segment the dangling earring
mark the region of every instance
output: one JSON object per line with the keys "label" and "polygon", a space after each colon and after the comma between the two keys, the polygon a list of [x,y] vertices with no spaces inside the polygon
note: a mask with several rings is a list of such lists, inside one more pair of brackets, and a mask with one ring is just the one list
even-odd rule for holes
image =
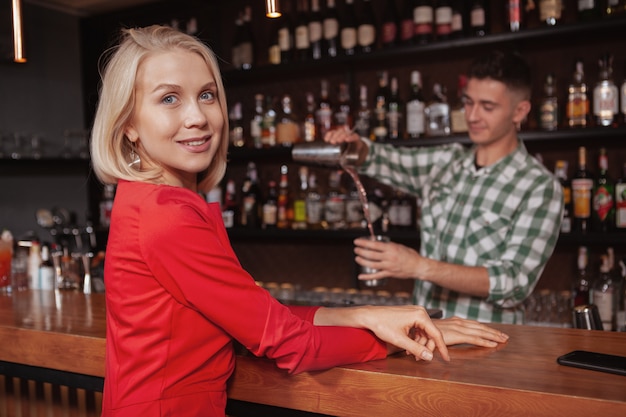
{"label": "dangling earring", "polygon": [[134,167],[140,164],[141,160],[139,156],[135,151],[135,146],[136,148],[135,142],[131,142],[131,150],[129,156],[130,161],[132,161],[127,165],[130,167]]}

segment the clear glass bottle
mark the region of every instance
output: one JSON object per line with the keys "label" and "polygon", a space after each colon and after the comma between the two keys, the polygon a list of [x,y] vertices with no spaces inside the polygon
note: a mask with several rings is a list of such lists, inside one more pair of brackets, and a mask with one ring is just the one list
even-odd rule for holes
{"label": "clear glass bottle", "polygon": [[262,122],[261,139],[261,143],[264,148],[274,147],[276,144],[276,121],[277,113],[274,107],[274,100],[272,96],[268,95],[265,98],[265,104]]}
{"label": "clear glass bottle", "polygon": [[224,199],[222,207],[222,216],[224,224],[226,228],[231,228],[239,225],[240,219],[239,213],[240,211],[237,197],[236,184],[233,179],[229,179],[226,183],[224,195]]}
{"label": "clear glass bottle", "polygon": [[346,227],[345,216],[345,193],[341,187],[341,180],[342,170],[332,170],[329,176],[329,185],[325,200],[324,213],[326,227],[333,230],[338,229],[343,229]]}
{"label": "clear glass bottle", "polygon": [[229,135],[229,141],[232,146],[237,147],[241,147],[245,146],[245,141],[243,128],[242,115],[242,107],[241,102],[236,102],[233,106],[229,115],[230,120],[229,127],[230,130]]}
{"label": "clear glass bottle", "polygon": [[317,176],[314,172],[310,172],[308,180],[308,189],[306,197],[307,228],[312,229],[320,229],[322,226],[322,222],[324,218],[324,202],[317,183]]}
{"label": "clear glass bottle", "polygon": [[387,105],[389,98],[390,92],[388,84],[388,71],[382,71],[379,75],[379,86],[377,90],[375,98],[374,117],[374,122],[372,130],[374,140],[379,141],[383,141],[387,140],[389,132],[388,133],[387,118]]}
{"label": "clear glass bottle", "polygon": [[433,92],[431,100],[424,110],[425,116],[426,136],[447,136],[451,134],[450,119],[450,107],[447,101],[447,97],[444,95],[442,85],[436,82],[433,86]]}
{"label": "clear glass bottle", "polygon": [[551,73],[546,75],[544,86],[544,94],[540,101],[539,112],[540,129],[547,131],[553,131],[557,129],[559,124],[558,119],[559,110],[558,105],[558,100],[556,94],[556,82],[554,74]]}
{"label": "clear glass bottle", "polygon": [[566,121],[568,127],[587,127],[589,123],[590,113],[590,106],[587,86],[584,77],[584,65],[582,60],[578,59],[575,64],[575,68],[572,80],[568,87],[568,91],[566,113]]}
{"label": "clear glass bottle", "polygon": [[262,210],[262,229],[271,229],[276,228],[277,223],[278,201],[278,195],[277,184],[275,180],[270,180],[268,184],[268,192],[267,197],[263,205]]}
{"label": "clear glass bottle", "polygon": [[343,126],[351,130],[352,124],[352,118],[351,101],[349,89],[348,84],[344,83],[340,83],[338,88],[337,103],[336,110],[334,115],[335,123],[335,127],[341,127]]}
{"label": "clear glass bottle", "polygon": [[320,93],[316,113],[316,117],[318,140],[322,141],[325,135],[332,127],[333,107],[329,97],[328,80],[322,78],[320,86]]}
{"label": "clear glass bottle", "polygon": [[612,74],[612,68],[613,56],[610,54],[605,54],[599,61],[600,72],[599,73],[599,79],[593,91],[593,112],[596,125],[607,127],[612,127],[616,126],[618,111],[618,105],[619,95],[617,87],[613,81]]}
{"label": "clear glass bottle", "polygon": [[262,128],[264,116],[264,109],[263,105],[264,101],[264,94],[256,94],[254,97],[255,104],[254,107],[254,113],[250,121],[250,134],[252,143],[254,147],[258,149],[263,147],[262,138]]}
{"label": "clear glass bottle", "polygon": [[574,284],[573,292],[574,298],[573,302],[574,306],[591,304],[590,292],[591,279],[589,275],[588,266],[588,249],[584,246],[580,246],[578,249],[577,264],[577,272]]}
{"label": "clear glass bottle", "polygon": [[352,186],[346,196],[345,204],[346,216],[346,226],[349,228],[362,228],[364,219],[363,206],[359,197],[359,192],[355,183],[352,183]]}
{"label": "clear glass bottle", "polygon": [[280,178],[278,195],[277,206],[277,228],[286,229],[290,227],[289,210],[290,212],[290,201],[288,173],[288,169],[287,165],[281,165],[280,172],[281,173]]}
{"label": "clear glass bottle", "polygon": [[306,112],[305,116],[303,120],[303,126],[302,130],[304,142],[311,142],[315,141],[316,137],[316,124],[315,115],[316,105],[314,96],[312,92],[307,92],[305,98],[306,96]]}
{"label": "clear glass bottle", "polygon": [[592,295],[593,303],[597,306],[604,330],[609,331],[613,330],[614,317],[616,304],[615,300],[617,293],[615,289],[615,283],[612,276],[609,257],[606,255],[602,255],[599,275],[594,283]]}
{"label": "clear glass bottle", "polygon": [[310,57],[310,44],[309,25],[308,0],[297,0],[296,15],[296,21],[294,35],[295,57],[296,61],[307,61]]}
{"label": "clear glass bottle", "polygon": [[387,105],[388,138],[391,140],[403,139],[403,120],[404,106],[401,99],[400,100],[398,81],[397,77],[392,77],[391,82],[389,99]]}
{"label": "clear glass bottle", "polygon": [[419,71],[413,70],[410,77],[411,91],[406,106],[406,129],[408,137],[412,139],[418,138],[424,135],[425,131],[425,115],[424,117],[425,101],[423,96],[421,76]]}
{"label": "clear glass bottle", "polygon": [[359,89],[359,107],[357,110],[356,115],[357,115],[354,127],[357,134],[362,137],[370,138],[371,130],[371,122],[372,112],[369,106],[368,97],[368,93],[367,86],[362,84]]}
{"label": "clear glass bottle", "polygon": [[607,232],[613,230],[615,218],[614,199],[614,184],[608,174],[608,159],[605,147],[601,148],[598,157],[598,168],[599,170],[597,179],[595,183],[593,198],[592,224],[594,231],[603,232]]}
{"label": "clear glass bottle", "polygon": [[260,213],[262,201],[262,198],[258,181],[258,175],[256,165],[254,162],[249,162],[247,166],[247,174],[242,186],[241,195],[241,216],[240,225],[249,228],[260,228]]}

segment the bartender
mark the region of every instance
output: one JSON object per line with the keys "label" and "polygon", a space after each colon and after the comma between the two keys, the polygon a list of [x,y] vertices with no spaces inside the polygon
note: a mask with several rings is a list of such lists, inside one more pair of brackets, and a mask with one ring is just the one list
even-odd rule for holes
{"label": "bartender", "polygon": [[563,208],[561,187],[555,177],[539,162],[528,153],[517,132],[530,111],[531,76],[529,66],[519,54],[494,51],[474,60],[469,68],[467,89],[463,97],[468,132],[473,146],[466,148],[457,143],[431,147],[398,147],[388,144],[374,143],[344,129],[333,130],[325,135],[325,141],[334,144],[354,141],[359,157],[357,163],[360,172],[381,182],[418,196],[421,201],[421,252],[400,244],[379,242],[361,238],[355,240],[356,263],[380,270],[375,275],[359,275],[360,279],[394,278],[415,280],[413,299],[415,304],[442,309],[446,317],[458,316],[485,322],[523,323],[522,303],[532,291],[556,244]]}

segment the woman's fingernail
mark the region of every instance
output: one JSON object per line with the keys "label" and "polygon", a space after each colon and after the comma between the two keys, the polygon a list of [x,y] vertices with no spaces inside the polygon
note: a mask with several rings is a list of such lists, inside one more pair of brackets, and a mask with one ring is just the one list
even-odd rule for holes
{"label": "woman's fingernail", "polygon": [[429,361],[433,359],[433,355],[431,351],[426,350],[422,352],[421,357],[422,359],[427,360]]}

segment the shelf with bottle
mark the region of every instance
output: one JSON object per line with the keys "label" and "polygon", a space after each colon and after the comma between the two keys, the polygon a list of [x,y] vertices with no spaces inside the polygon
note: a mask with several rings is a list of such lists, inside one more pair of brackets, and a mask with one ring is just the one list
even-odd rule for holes
{"label": "shelf with bottle", "polygon": [[[367,229],[363,228],[353,228],[337,230],[319,229],[280,229],[276,228],[272,229],[234,227],[228,229],[229,237],[233,240],[239,240],[260,239],[265,240],[269,239],[286,240],[292,240],[307,239],[307,243],[312,240],[319,240],[337,239],[350,241],[358,237],[369,235]],[[411,242],[417,244],[419,241],[419,230],[391,230],[385,233],[388,236],[394,241],[400,241]]]}
{"label": "shelf with bottle", "polygon": [[298,78],[313,74],[319,76],[324,73],[347,71],[352,71],[374,63],[406,62],[408,57],[414,61],[422,60],[427,57],[443,52],[449,54],[464,50],[470,51],[478,47],[485,48],[502,47],[511,45],[518,48],[524,45],[531,45],[539,41],[546,42],[568,41],[573,38],[579,38],[584,34],[585,39],[603,36],[613,36],[620,37],[623,29],[626,25],[626,13],[609,18],[599,20],[585,21],[555,26],[544,26],[513,32],[494,33],[483,36],[455,38],[422,44],[397,45],[392,48],[383,48],[374,50],[368,53],[327,57],[318,60],[292,61],[278,65],[267,64],[255,66],[246,70],[234,69],[230,67],[223,68],[222,72],[226,84],[256,83],[262,80],[289,77]]}

